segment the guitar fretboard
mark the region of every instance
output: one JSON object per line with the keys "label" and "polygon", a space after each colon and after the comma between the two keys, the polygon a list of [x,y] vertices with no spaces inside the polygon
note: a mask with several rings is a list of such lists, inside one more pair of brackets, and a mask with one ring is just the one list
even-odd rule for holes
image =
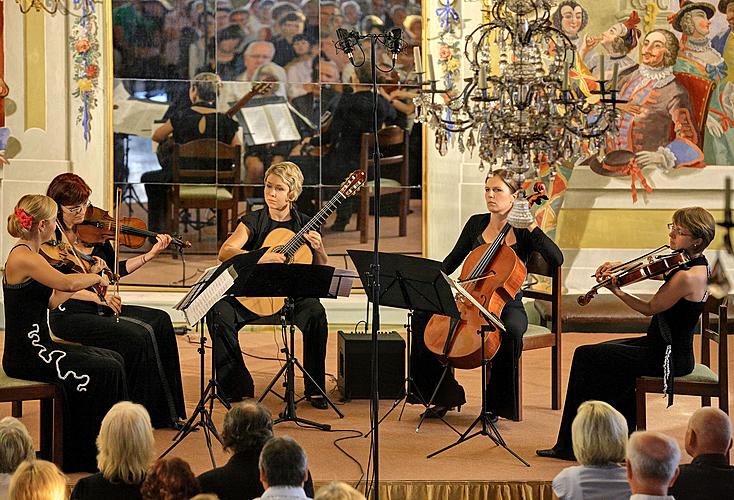
{"label": "guitar fretboard", "polygon": [[337,207],[340,204],[347,198],[340,190],[337,194],[322,207],[317,214],[294,235],[278,252],[292,258],[296,251],[305,243],[305,239],[304,235],[309,231],[321,226]]}

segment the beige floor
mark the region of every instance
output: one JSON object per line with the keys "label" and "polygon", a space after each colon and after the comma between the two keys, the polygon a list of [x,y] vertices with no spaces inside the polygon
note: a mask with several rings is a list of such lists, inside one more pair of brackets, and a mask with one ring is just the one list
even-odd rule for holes
{"label": "beige floor", "polygon": [[[427,459],[427,454],[452,442],[457,437],[448,427],[437,421],[427,421],[417,434],[415,430],[421,407],[407,405],[401,422],[394,413],[380,427],[380,476],[383,481],[407,480],[430,481],[518,481],[549,480],[568,463],[538,458],[534,455],[535,448],[552,446],[562,412],[550,410],[549,350],[524,352],[524,371],[523,376],[525,420],[519,423],[502,420],[497,425],[508,445],[532,464],[528,468],[486,438],[477,438],[435,458]],[[291,423],[279,424],[275,429],[276,434],[292,436],[303,444],[309,456],[311,470],[317,483],[338,479],[355,482],[361,477],[361,468],[336,447],[335,440],[364,433],[369,430],[369,401],[359,400],[339,405],[346,417],[340,420],[333,411],[319,411],[304,403],[298,406],[298,415],[332,425],[332,433],[301,428]],[[676,397],[674,406],[666,410],[665,401],[657,396],[648,396],[648,428],[668,433],[682,442],[688,417],[701,404],[697,398]],[[185,337],[178,337],[187,409],[190,413],[196,405],[199,392],[199,366],[195,344],[189,343]],[[448,420],[459,429],[466,428],[479,410],[479,371],[459,371],[457,376],[467,390],[468,403],[460,413],[451,413]],[[268,328],[243,332],[240,339],[248,354],[263,357],[274,357],[278,355],[279,332]],[[187,437],[172,453],[188,461],[197,474],[211,467],[202,431]],[[563,361],[564,365],[564,386],[573,351],[578,345],[619,337],[610,335],[569,333],[564,335]],[[279,368],[279,362],[262,360],[247,356],[246,361],[254,376],[257,390],[261,391]],[[341,446],[365,468],[368,460],[369,440],[362,437],[341,441]],[[327,364],[328,373],[336,374],[337,336],[334,332],[330,337]],[[23,420],[37,437],[37,403],[28,403]],[[175,432],[158,429],[155,433],[157,449],[161,452],[170,444]],[[275,415],[282,409],[281,401],[271,395],[265,399],[265,403]],[[221,406],[214,406],[214,422],[221,429],[224,412]],[[217,443],[213,451],[219,465],[227,459]],[[327,384],[335,401],[340,400],[331,377]],[[0,405],[0,417],[10,413],[10,404]],[[382,401],[381,413],[389,409],[390,401]],[[212,351],[207,350],[207,363]],[[73,482],[80,475],[72,475]]]}

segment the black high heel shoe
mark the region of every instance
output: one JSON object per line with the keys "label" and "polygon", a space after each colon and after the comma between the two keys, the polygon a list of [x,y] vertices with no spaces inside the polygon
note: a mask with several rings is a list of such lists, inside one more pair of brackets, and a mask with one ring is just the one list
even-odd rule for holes
{"label": "black high heel shoe", "polygon": [[536,455],[540,457],[546,458],[550,458],[569,461],[576,461],[575,457],[572,452],[567,452],[554,447],[549,449],[542,449],[536,450]]}

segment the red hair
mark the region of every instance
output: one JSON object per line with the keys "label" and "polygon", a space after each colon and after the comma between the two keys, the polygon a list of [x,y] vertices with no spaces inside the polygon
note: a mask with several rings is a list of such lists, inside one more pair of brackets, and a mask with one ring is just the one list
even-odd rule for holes
{"label": "red hair", "polygon": [[57,220],[65,227],[63,220],[62,205],[67,206],[76,206],[88,199],[91,194],[91,189],[88,185],[81,177],[76,174],[70,173],[63,173],[55,177],[48,186],[46,195],[51,198],[56,202],[58,207]]}
{"label": "red hair", "polygon": [[200,487],[187,462],[177,457],[173,457],[169,459],[158,459],[151,465],[146,478],[141,487],[141,495],[146,500],[187,500],[200,492]]}

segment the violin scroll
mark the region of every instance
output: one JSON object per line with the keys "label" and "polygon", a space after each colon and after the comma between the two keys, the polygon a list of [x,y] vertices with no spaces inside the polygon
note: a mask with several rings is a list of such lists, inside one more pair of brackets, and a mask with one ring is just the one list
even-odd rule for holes
{"label": "violin scroll", "polygon": [[592,290],[587,293],[578,297],[576,302],[581,306],[587,306],[597,293],[596,290]]}

